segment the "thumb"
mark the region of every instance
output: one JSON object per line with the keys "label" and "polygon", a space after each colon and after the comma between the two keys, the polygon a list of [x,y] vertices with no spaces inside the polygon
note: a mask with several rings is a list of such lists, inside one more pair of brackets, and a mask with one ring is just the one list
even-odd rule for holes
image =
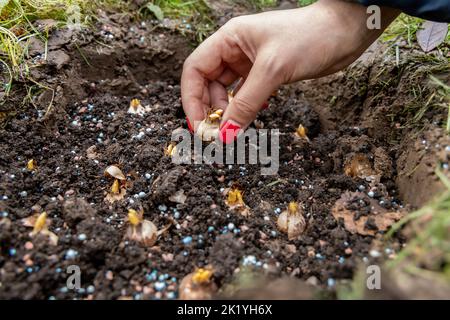
{"label": "thumb", "polygon": [[245,130],[256,117],[262,106],[270,97],[272,93],[278,88],[281,82],[276,81],[276,77],[272,77],[267,64],[256,60],[244,83],[236,95],[229,104],[225,111],[220,129],[219,138],[223,143],[227,144],[232,143],[239,134]]}

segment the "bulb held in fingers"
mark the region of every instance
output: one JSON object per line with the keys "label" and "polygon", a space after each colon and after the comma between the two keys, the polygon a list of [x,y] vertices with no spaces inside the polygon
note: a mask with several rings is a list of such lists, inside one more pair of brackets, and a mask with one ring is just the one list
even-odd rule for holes
{"label": "bulb held in fingers", "polygon": [[223,109],[218,109],[213,111],[209,111],[207,116],[198,126],[196,134],[204,141],[208,142],[215,141],[218,137],[220,129],[220,122],[222,118],[223,113]]}
{"label": "bulb held in fingers", "polygon": [[304,139],[308,141],[309,141],[309,139],[307,135],[307,130],[301,123],[297,128],[295,134],[298,138]]}

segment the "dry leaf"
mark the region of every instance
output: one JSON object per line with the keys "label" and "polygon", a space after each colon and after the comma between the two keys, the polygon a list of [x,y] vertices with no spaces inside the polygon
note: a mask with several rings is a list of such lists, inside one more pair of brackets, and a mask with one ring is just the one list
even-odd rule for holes
{"label": "dry leaf", "polygon": [[105,198],[105,201],[109,201],[111,203],[122,200],[126,194],[126,190],[125,185],[126,185],[125,181],[122,180],[122,184],[118,179],[114,179],[114,181],[110,189]]}
{"label": "dry leaf", "polygon": [[445,39],[448,32],[448,23],[442,23],[429,21],[425,21],[422,25],[422,27],[417,33],[417,40],[420,46],[424,52],[428,52],[434,49],[440,45]]}
{"label": "dry leaf", "polygon": [[209,112],[207,116],[198,126],[196,134],[204,141],[208,142],[215,141],[218,136],[220,128],[220,122],[223,112],[222,108],[217,110]]}
{"label": "dry leaf", "polygon": [[[390,212],[379,205],[377,201],[360,192],[346,192],[336,202],[332,210],[332,214],[336,220],[343,219],[346,230],[352,233],[357,233],[363,235],[374,235],[379,231],[385,231],[393,224],[402,218],[405,214],[405,212]],[[370,208],[370,212],[366,215],[358,216],[360,210],[354,209],[349,209],[350,205],[359,201],[363,201],[366,207]],[[376,227],[376,230],[367,227],[367,223],[370,217]]]}
{"label": "dry leaf", "polygon": [[156,243],[158,232],[156,225],[150,221],[146,220],[143,220],[136,226],[130,223],[130,224],[127,228],[126,234],[125,236],[127,239],[142,243],[147,246],[151,247]]}

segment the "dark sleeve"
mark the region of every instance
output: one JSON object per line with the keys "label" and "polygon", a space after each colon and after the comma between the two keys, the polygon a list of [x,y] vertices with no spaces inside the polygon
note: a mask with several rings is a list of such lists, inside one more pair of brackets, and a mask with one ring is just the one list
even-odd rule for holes
{"label": "dark sleeve", "polygon": [[408,14],[414,16],[422,18],[433,21],[442,22],[450,22],[450,0],[357,0],[362,4],[367,5],[365,6],[374,5],[385,6],[394,8],[399,9]]}

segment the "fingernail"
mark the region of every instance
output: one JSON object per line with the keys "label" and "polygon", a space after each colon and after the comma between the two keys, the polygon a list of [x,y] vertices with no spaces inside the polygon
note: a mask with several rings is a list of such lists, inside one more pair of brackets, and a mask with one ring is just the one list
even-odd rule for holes
{"label": "fingernail", "polygon": [[262,108],[263,110],[269,108],[269,103],[266,101],[262,106]]}
{"label": "fingernail", "polygon": [[187,116],[186,119],[186,120],[188,128],[191,132],[192,133],[194,133],[193,127],[192,126]]}
{"label": "fingernail", "polygon": [[219,137],[220,141],[225,144],[229,144],[233,142],[237,136],[241,128],[239,125],[231,121],[226,121],[221,127]]}

